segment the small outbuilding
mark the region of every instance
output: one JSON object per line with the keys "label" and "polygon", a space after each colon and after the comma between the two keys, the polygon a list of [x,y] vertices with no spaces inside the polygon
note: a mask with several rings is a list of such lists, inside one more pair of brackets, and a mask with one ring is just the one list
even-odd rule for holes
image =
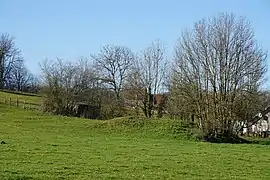
{"label": "small outbuilding", "polygon": [[75,112],[77,117],[93,119],[97,119],[101,114],[101,110],[100,106],[89,105],[89,104],[81,102],[82,103],[77,103],[75,106]]}

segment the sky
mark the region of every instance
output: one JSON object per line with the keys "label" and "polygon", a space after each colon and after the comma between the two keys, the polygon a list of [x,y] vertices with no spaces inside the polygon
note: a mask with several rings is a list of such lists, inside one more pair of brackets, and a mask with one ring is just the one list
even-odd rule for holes
{"label": "sky", "polygon": [[[59,58],[71,61],[75,61],[82,57],[88,57],[93,53],[97,53],[103,45],[110,44],[126,46],[130,48],[133,52],[138,52],[151,44],[151,42],[158,39],[165,43],[168,48],[168,57],[170,60],[175,45],[183,30],[192,28],[195,22],[202,19],[218,15],[225,12],[229,13],[233,13],[237,16],[244,16],[250,21],[255,33],[255,38],[262,47],[270,52],[270,0],[264,0],[184,0],[97,0],[0,0],[0,33],[8,33],[15,38],[16,45],[21,50],[27,66],[32,73],[39,75],[40,73],[39,62],[42,62],[45,58],[52,60]],[[265,85],[270,90],[270,79]],[[270,70],[270,55],[269,53],[268,64]],[[270,78],[269,70],[266,77]]]}

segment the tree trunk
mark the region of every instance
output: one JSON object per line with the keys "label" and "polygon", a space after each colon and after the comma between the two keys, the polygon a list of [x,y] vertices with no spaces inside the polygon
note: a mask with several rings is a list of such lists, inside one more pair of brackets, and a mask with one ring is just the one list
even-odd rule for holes
{"label": "tree trunk", "polygon": [[148,90],[147,96],[148,95],[147,99],[147,103],[148,107],[147,106],[148,112],[148,117],[151,118],[153,114],[152,115],[153,105],[153,96],[151,92],[151,87],[149,87]]}
{"label": "tree trunk", "polygon": [[4,87],[4,69],[0,60],[0,89],[3,89]]}
{"label": "tree trunk", "polygon": [[4,83],[4,76],[3,78],[4,74],[4,65],[3,60],[4,62],[3,57],[3,53],[1,49],[0,50],[0,89],[3,89]]}

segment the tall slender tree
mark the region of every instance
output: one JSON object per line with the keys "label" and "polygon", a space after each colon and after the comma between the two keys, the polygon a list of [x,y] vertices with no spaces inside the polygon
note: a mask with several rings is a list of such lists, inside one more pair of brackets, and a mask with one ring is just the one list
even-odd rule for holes
{"label": "tall slender tree", "polygon": [[0,89],[3,89],[5,86],[8,79],[9,78],[10,78],[12,70],[14,69],[16,64],[21,63],[23,60],[20,50],[16,47],[15,43],[14,38],[10,37],[10,35],[6,34],[2,34],[0,37]]}
{"label": "tall slender tree", "polygon": [[146,117],[152,117],[153,113],[153,95],[159,93],[163,86],[166,75],[166,71],[168,63],[165,56],[166,49],[164,44],[158,40],[153,42],[152,42],[151,46],[145,49],[138,57],[134,64],[133,73],[129,79],[129,85],[135,92],[136,96],[141,103],[136,104],[141,107]]}

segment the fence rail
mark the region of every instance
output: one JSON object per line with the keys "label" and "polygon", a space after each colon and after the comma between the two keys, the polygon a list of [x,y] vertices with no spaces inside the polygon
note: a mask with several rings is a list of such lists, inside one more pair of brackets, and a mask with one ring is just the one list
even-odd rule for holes
{"label": "fence rail", "polygon": [[11,106],[19,107],[21,108],[35,110],[40,110],[41,108],[41,104],[33,103],[34,102],[30,102],[23,100],[18,99],[20,98],[14,98],[8,97],[10,98],[5,98],[1,101],[0,102],[1,103]]}

